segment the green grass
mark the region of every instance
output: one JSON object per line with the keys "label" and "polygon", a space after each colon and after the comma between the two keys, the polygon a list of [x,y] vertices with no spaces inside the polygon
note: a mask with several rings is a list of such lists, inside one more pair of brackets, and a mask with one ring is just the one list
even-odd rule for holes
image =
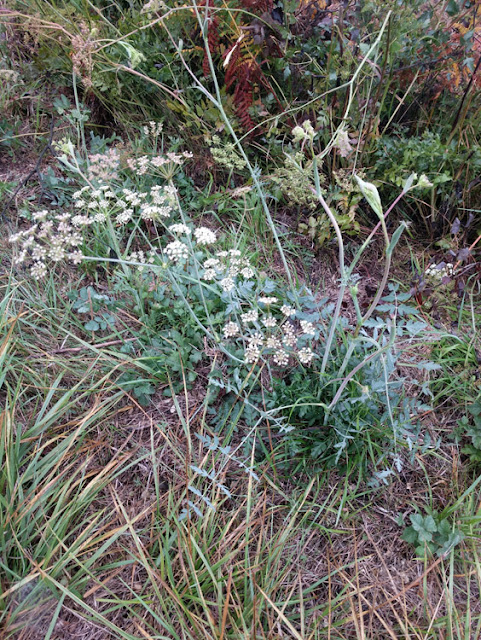
{"label": "green grass", "polygon": [[[368,490],[354,470],[343,478],[326,471],[302,483],[281,473],[269,458],[256,471],[259,481],[218,452],[207,451],[193,434],[210,432],[201,405],[192,416],[189,393],[180,394],[173,415],[138,408],[114,383],[119,356],[96,348],[70,334],[68,363],[51,351],[68,326],[69,306],[52,307],[48,290],[41,292],[13,278],[4,279],[1,316],[2,400],[0,456],[1,622],[7,638],[54,638],[59,625],[74,621],[93,635],[96,628],[119,638],[277,638],[281,633],[294,638],[466,638],[473,638],[481,626],[477,597],[481,575],[478,553],[479,486],[466,471],[458,472],[451,496],[446,497],[440,477],[450,486],[452,465],[449,449],[436,457],[424,456],[425,474],[407,466],[406,475],[381,491]],[[407,544],[400,541],[402,527],[393,524],[399,512],[410,511],[412,503],[423,504],[427,484],[435,506],[441,498],[466,538],[443,559],[426,559],[424,570]],[[191,483],[215,506],[215,511],[196,499],[203,516],[178,521]],[[192,471],[190,463],[207,472],[216,471],[216,484]],[[217,480],[228,486],[230,498],[219,492]],[[47,326],[50,330],[50,348],[40,349],[40,335],[46,348]],[[102,363],[110,365],[111,374],[101,375]],[[30,349],[35,357],[25,365],[24,356]],[[416,488],[406,497],[405,482]],[[402,565],[406,578],[399,580]]]}

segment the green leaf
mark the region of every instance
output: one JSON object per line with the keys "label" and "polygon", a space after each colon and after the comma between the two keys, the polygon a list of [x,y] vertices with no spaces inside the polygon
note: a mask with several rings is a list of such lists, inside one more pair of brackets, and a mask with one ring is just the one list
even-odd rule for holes
{"label": "green leaf", "polygon": [[436,552],[438,556],[445,555],[450,552],[452,548],[459,544],[464,538],[464,535],[460,531],[455,530],[455,531],[450,533],[449,537],[445,540],[443,545]]}
{"label": "green leaf", "polygon": [[393,251],[399,240],[403,232],[407,227],[406,223],[404,221],[396,230],[393,234],[390,242],[388,247],[387,248],[386,252],[387,256],[391,256]]}
{"label": "green leaf", "polygon": [[419,514],[414,514],[410,517],[413,529],[417,532],[418,540],[424,542],[428,542],[432,541],[433,533],[437,531],[437,526],[435,521],[432,516],[429,515],[423,518],[423,516]]}
{"label": "green leaf", "polygon": [[418,536],[416,531],[413,527],[410,527],[406,528],[402,535],[402,539],[409,543],[414,544],[418,541]]}
{"label": "green leaf", "polygon": [[459,13],[459,8],[458,3],[454,0],[449,0],[448,4],[446,8],[446,12],[451,18]]}
{"label": "green leaf", "polygon": [[91,320],[84,325],[84,329],[88,331],[98,331],[100,327],[100,326],[98,322],[94,320]]}

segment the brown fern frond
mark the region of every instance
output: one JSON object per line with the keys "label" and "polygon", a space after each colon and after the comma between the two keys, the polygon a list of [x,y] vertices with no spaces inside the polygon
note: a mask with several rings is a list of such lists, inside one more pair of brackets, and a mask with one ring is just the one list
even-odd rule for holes
{"label": "brown fern frond", "polygon": [[239,46],[238,41],[230,47],[230,48],[226,50],[223,56],[224,61],[228,60],[225,76],[225,85],[228,91],[238,78],[236,76],[237,71],[240,65],[241,57],[241,50]]}
{"label": "brown fern frond", "polygon": [[246,47],[241,48],[239,41],[224,54],[224,59],[228,61],[225,77],[225,85],[227,90],[234,88],[233,95],[233,100],[238,118],[243,128],[248,131],[254,127],[254,123],[250,114],[249,110],[253,103],[253,96],[255,88],[258,85],[262,72],[258,63]]}
{"label": "brown fern frond", "polygon": [[[209,25],[208,23],[207,42],[208,49],[212,57],[219,48],[220,41],[219,26],[219,19],[217,15],[212,16],[208,15]],[[207,77],[210,74],[209,61],[206,48],[204,46],[204,56],[202,65],[203,75]],[[197,6],[202,7],[206,5],[206,0],[200,0]],[[209,12],[212,7],[209,5]]]}

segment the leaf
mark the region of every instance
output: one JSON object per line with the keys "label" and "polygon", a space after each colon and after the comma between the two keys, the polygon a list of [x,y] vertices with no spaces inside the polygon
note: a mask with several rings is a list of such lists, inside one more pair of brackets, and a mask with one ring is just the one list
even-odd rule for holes
{"label": "leaf", "polygon": [[429,515],[423,518],[423,516],[419,514],[414,514],[410,517],[413,529],[417,532],[418,536],[418,540],[422,542],[428,542],[432,541],[433,535],[437,530],[437,526],[432,516]]}
{"label": "leaf", "polygon": [[128,56],[131,68],[133,69],[137,66],[144,60],[145,60],[145,56],[134,47],[130,44],[124,41],[118,41],[117,44],[125,49]]}
{"label": "leaf", "polygon": [[416,368],[420,370],[431,371],[440,370],[444,367],[436,363],[432,362],[421,362],[417,364],[416,363]]}
{"label": "leaf", "polygon": [[456,16],[459,12],[459,8],[458,3],[454,0],[449,0],[449,1],[445,10],[447,14],[451,17]]}
{"label": "leaf", "polygon": [[436,552],[439,557],[445,555],[451,551],[453,547],[457,545],[464,539],[464,535],[459,531],[453,531],[449,536],[444,542],[444,543]]}
{"label": "leaf", "polygon": [[191,485],[188,485],[188,490],[195,494],[197,496],[202,500],[204,501],[206,505],[214,511],[216,511],[215,507],[209,499],[205,496],[196,488]]}
{"label": "leaf", "polygon": [[456,235],[460,230],[461,223],[458,217],[457,216],[451,227],[451,233],[452,235]]}
{"label": "leaf", "polygon": [[84,329],[88,331],[94,331],[94,332],[99,330],[100,326],[98,322],[94,320],[91,320],[84,325]]}
{"label": "leaf", "polygon": [[402,535],[402,539],[409,543],[414,544],[418,541],[418,536],[416,531],[413,527],[409,527],[407,528],[406,528]]}
{"label": "leaf", "polygon": [[399,240],[403,232],[407,227],[406,223],[404,221],[396,230],[393,234],[390,242],[388,248],[387,246],[386,254],[387,256],[391,256],[393,251]]}

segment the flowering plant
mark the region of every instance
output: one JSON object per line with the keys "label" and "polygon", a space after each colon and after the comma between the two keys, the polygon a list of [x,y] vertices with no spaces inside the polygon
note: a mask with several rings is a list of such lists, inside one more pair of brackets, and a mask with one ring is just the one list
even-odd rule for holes
{"label": "flowering plant", "polygon": [[[10,238],[19,248],[17,264],[30,263],[31,274],[39,279],[49,272],[49,263],[69,259],[76,264],[86,261],[114,262],[117,282],[128,285],[135,296],[142,287],[142,302],[137,308],[150,305],[150,313],[162,316],[151,326],[169,346],[158,346],[155,337],[150,343],[163,355],[162,365],[183,376],[186,359],[194,366],[200,359],[215,357],[216,365],[210,378],[212,411],[222,414],[215,389],[225,388],[224,402],[243,398],[245,421],[255,428],[276,423],[295,449],[304,451],[315,427],[314,446],[308,446],[309,456],[338,463],[342,456],[363,450],[365,438],[372,438],[374,424],[390,426],[379,427],[379,461],[386,465],[388,452],[393,455],[400,436],[413,447],[419,432],[411,425],[417,409],[403,397],[401,379],[393,380],[398,360],[426,325],[405,319],[398,306],[403,296],[395,290],[381,300],[387,276],[364,317],[357,301],[357,275],[353,272],[358,256],[347,270],[341,255],[341,281],[337,304],[314,297],[305,287],[293,288],[258,271],[245,251],[227,245],[218,231],[203,223],[194,223],[184,211],[172,176],[188,158],[188,154],[176,153],[143,155],[120,167],[120,156],[109,152],[106,156],[113,173],[108,183],[97,169],[85,174],[79,165],[75,151],[66,144],[63,163],[76,171],[86,183],[73,194],[74,211],[58,213],[43,211],[33,214],[33,225]],[[342,317],[340,303],[347,288],[351,294],[358,323],[354,327]],[[383,222],[382,206],[375,187],[360,179],[361,187]],[[318,185],[317,195],[340,240],[340,252],[344,251],[337,221],[324,202]],[[383,224],[387,244],[387,264],[402,227],[390,242]],[[189,329],[176,328],[181,311],[189,320]],[[124,180],[132,174],[142,176],[145,184],[134,188],[134,179]],[[170,318],[172,326],[165,326],[165,319]],[[96,157],[95,167],[104,162]],[[186,378],[195,381],[196,372]],[[147,353],[153,362],[152,350]]]}

